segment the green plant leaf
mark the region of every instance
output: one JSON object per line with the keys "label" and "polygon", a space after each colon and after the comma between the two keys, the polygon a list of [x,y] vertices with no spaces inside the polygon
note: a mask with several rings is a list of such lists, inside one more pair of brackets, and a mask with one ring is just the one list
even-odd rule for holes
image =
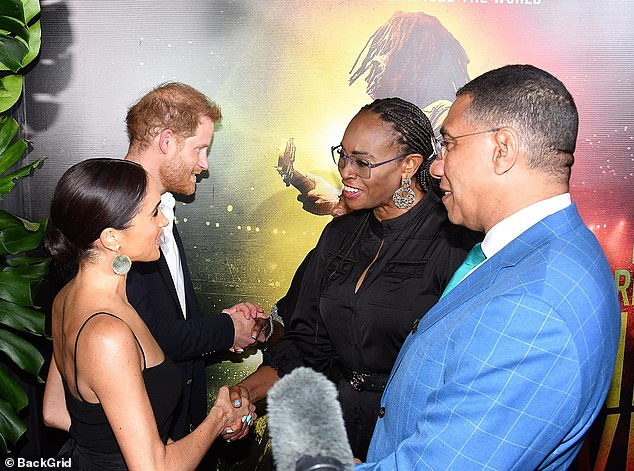
{"label": "green plant leaf", "polygon": [[44,359],[40,353],[30,342],[15,334],[4,329],[0,329],[0,351],[4,352],[15,364],[23,370],[39,378],[39,372],[44,361]]}
{"label": "green plant leaf", "polygon": [[0,30],[4,30],[6,32],[19,37],[23,39],[27,44],[29,39],[29,31],[26,26],[23,22],[16,19],[8,16],[0,15]]}
{"label": "green plant leaf", "polygon": [[[47,266],[50,264],[50,257],[41,257],[23,256],[20,257],[12,257],[5,260],[6,265],[12,267],[24,266],[26,265],[31,266],[43,264]],[[46,221],[44,219],[44,224]]]}
{"label": "green plant leaf", "polygon": [[39,0],[22,0],[21,2],[23,6],[24,13],[25,19],[25,23],[28,24],[36,15],[40,13],[40,4]]}
{"label": "green plant leaf", "polygon": [[26,42],[16,37],[8,36],[4,34],[0,34],[0,61],[12,71],[16,74],[22,67],[22,62],[28,51],[28,47]]}
{"label": "green plant leaf", "polygon": [[40,50],[41,44],[41,27],[39,19],[36,23],[29,27],[28,52],[25,56],[22,61],[22,67],[24,68],[34,60],[38,55]]}
{"label": "green plant leaf", "polygon": [[4,455],[8,455],[8,450],[5,438],[4,437],[4,433],[7,433],[3,431],[2,426],[0,426],[0,453],[1,451]]}
{"label": "green plant leaf", "polygon": [[2,438],[0,445],[4,447],[3,452],[5,455],[7,452],[7,441],[14,444],[26,430],[26,426],[20,419],[15,411],[7,401],[0,399],[0,434]]}
{"label": "green plant leaf", "polygon": [[37,223],[33,223],[0,209],[0,255],[16,254],[22,252],[33,250],[40,246],[46,232],[46,219]]}
{"label": "green plant leaf", "polygon": [[27,145],[25,141],[20,139],[20,140],[14,142],[0,157],[0,174],[4,173],[8,169],[16,163],[24,154],[27,148]]}
{"label": "green plant leaf", "polygon": [[34,232],[40,230],[43,225],[45,229],[47,224],[48,223],[46,219],[36,222],[32,222],[20,217],[16,215],[13,216],[20,221],[27,230],[32,231]]}
{"label": "green plant leaf", "polygon": [[36,169],[42,160],[37,160],[37,161],[0,178],[0,195],[5,194],[11,191],[15,185],[15,180],[17,180],[30,175],[32,169]]}
{"label": "green plant leaf", "polygon": [[[16,103],[20,97],[22,92],[22,82],[23,78],[22,75],[10,75],[0,78],[0,114],[11,108]],[[0,52],[2,47],[0,43]]]}
{"label": "green plant leaf", "polygon": [[3,229],[15,226],[21,226],[25,229],[29,231],[35,231],[39,230],[40,226],[40,222],[31,222],[27,220],[4,210],[0,210],[0,230]]}
{"label": "green plant leaf", "polygon": [[[23,0],[2,0],[0,3],[0,15],[8,16],[16,19],[26,24],[27,22],[25,15],[25,6]],[[26,0],[27,2],[30,0]]]}
{"label": "green plant leaf", "polygon": [[3,268],[2,271],[16,274],[24,278],[28,279],[32,281],[39,281],[44,278],[48,272],[49,260],[45,260],[45,261],[37,263],[20,265],[16,266],[8,266]]}
{"label": "green plant leaf", "polygon": [[14,140],[17,135],[19,130],[19,126],[17,122],[14,118],[9,115],[0,116],[0,156],[4,153],[9,146]]}
{"label": "green plant leaf", "polygon": [[0,395],[9,402],[13,409],[18,412],[28,405],[28,397],[24,390],[6,370],[0,365]]}
{"label": "green plant leaf", "polygon": [[44,219],[39,221],[33,222],[6,211],[0,209],[0,229],[13,226],[23,226],[26,230],[34,232],[40,230],[42,225],[46,225],[48,220]]}
{"label": "green plant leaf", "polygon": [[30,306],[33,304],[31,288],[31,280],[26,279],[16,274],[9,272],[0,271],[0,298],[22,306]]}
{"label": "green plant leaf", "polygon": [[42,312],[26,307],[11,303],[0,298],[0,323],[20,331],[32,333],[40,336],[45,334],[45,321],[46,315]]}
{"label": "green plant leaf", "polygon": [[0,255],[12,255],[33,250],[39,247],[45,235],[45,230],[34,232],[27,231],[20,227],[14,226],[15,227],[0,230]]}

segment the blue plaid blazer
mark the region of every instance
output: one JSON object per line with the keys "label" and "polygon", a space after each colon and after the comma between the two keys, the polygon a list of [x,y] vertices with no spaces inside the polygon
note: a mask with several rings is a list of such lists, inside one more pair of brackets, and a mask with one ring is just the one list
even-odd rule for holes
{"label": "blue plaid blazer", "polygon": [[585,434],[602,407],[611,381],[620,335],[620,311],[611,270],[595,237],[585,226],[573,204],[534,225],[475,270],[427,313],[402,347],[381,402],[385,414],[377,422],[366,463],[356,469],[407,470],[501,470],[566,469],[579,450]]}

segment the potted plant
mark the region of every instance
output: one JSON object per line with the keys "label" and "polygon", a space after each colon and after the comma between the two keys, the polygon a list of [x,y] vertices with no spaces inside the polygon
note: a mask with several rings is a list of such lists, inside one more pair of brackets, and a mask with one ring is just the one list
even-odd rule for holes
{"label": "potted plant", "polygon": [[[0,351],[4,356],[3,363],[9,363],[41,380],[38,375],[44,360],[39,351],[31,343],[31,335],[44,336],[44,314],[33,305],[34,289],[47,273],[49,260],[45,258],[28,256],[23,254],[40,247],[46,228],[46,221],[31,222],[7,211],[0,210]],[[40,164],[39,160],[21,167],[17,165],[28,150],[28,142],[19,135],[21,130],[12,113],[22,94],[24,73],[39,53],[41,37],[39,17],[40,7],[38,0],[1,0],[0,5],[0,199],[14,188],[16,180],[27,176]],[[0,363],[0,450],[5,455],[25,431],[26,427],[18,414],[28,403],[27,394],[6,368]]]}

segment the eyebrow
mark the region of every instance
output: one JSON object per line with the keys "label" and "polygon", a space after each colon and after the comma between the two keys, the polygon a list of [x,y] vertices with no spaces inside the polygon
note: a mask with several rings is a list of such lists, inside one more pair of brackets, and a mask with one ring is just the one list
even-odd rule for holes
{"label": "eyebrow", "polygon": [[443,127],[442,125],[439,132],[443,137],[447,136],[447,137],[451,138],[452,136],[443,125]]}
{"label": "eyebrow", "polygon": [[362,155],[372,157],[374,156],[370,153],[366,151],[354,151],[350,154],[355,155]]}
{"label": "eyebrow", "polygon": [[[370,157],[374,158],[374,156],[370,153],[367,151],[360,151],[356,150],[358,151],[353,151],[349,154],[352,155],[361,155]],[[341,144],[341,148],[346,152],[345,148],[344,148],[343,144]]]}

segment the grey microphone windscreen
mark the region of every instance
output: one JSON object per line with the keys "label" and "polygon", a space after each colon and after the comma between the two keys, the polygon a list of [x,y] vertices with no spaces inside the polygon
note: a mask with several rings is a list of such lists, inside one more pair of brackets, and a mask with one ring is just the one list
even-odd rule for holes
{"label": "grey microphone windscreen", "polygon": [[[347,470],[352,469],[354,465],[352,452],[349,444],[335,385],[322,374],[308,368],[300,367],[283,377],[270,389],[267,399],[268,421],[273,458],[278,471],[296,470],[297,462],[302,458],[311,457],[323,457],[339,461],[342,466],[337,469]],[[309,460],[314,464],[319,458]]]}

